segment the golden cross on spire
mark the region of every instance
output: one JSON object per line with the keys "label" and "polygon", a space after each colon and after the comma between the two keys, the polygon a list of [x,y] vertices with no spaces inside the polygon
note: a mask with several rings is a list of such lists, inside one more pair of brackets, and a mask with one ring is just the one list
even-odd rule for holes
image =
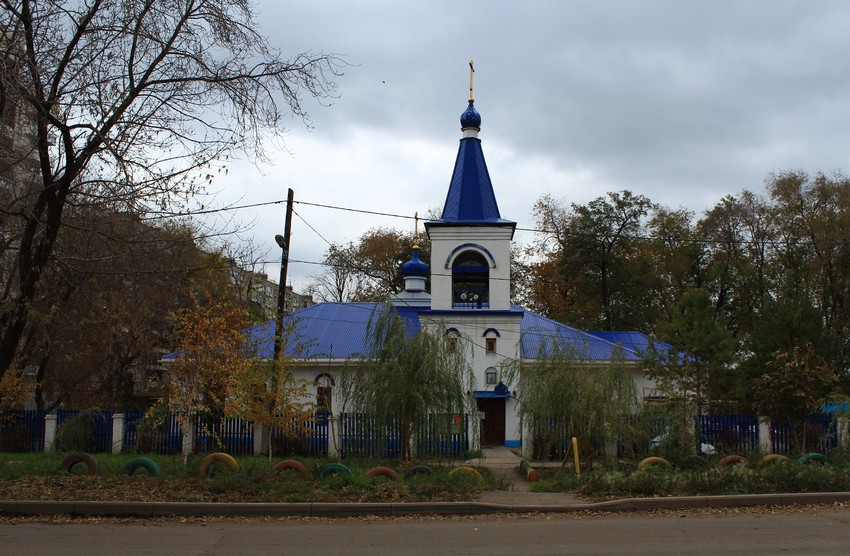
{"label": "golden cross on spire", "polygon": [[469,102],[474,102],[473,89],[473,81],[474,69],[473,60],[469,61],[470,74],[469,97]]}
{"label": "golden cross on spire", "polygon": [[415,212],[415,227],[414,234],[413,249],[419,249],[418,236],[418,212]]}

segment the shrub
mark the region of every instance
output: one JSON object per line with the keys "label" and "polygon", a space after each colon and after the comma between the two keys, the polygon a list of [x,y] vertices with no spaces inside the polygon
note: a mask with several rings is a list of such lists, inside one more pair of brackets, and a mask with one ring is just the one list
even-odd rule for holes
{"label": "shrub", "polygon": [[88,452],[95,451],[97,438],[96,433],[98,421],[105,417],[99,409],[91,408],[82,411],[76,415],[64,420],[57,430],[55,440],[56,449],[62,451],[79,451]]}

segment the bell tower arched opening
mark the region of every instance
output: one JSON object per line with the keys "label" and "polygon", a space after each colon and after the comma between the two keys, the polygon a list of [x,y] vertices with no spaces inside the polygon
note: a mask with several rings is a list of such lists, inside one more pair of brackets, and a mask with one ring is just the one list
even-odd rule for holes
{"label": "bell tower arched opening", "polygon": [[468,250],[459,254],[452,263],[452,308],[473,309],[489,308],[489,278],[490,268],[484,256],[476,251]]}

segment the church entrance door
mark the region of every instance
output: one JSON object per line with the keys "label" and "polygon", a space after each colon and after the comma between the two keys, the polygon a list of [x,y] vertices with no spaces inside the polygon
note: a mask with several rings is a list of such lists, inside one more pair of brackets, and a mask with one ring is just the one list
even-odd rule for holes
{"label": "church entrance door", "polygon": [[480,424],[482,446],[504,445],[505,437],[505,398],[496,398],[478,399],[478,407],[483,417]]}

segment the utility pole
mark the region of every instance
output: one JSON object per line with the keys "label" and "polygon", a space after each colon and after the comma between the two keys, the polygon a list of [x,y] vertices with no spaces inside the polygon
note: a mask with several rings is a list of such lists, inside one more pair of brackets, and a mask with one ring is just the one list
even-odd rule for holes
{"label": "utility pole", "polygon": [[283,319],[285,312],[285,292],[289,257],[289,253],[294,195],[293,189],[288,189],[285,222],[284,235],[275,235],[275,240],[282,250],[281,264],[279,282],[278,302],[276,320],[276,326],[274,343],[273,358],[274,363],[278,364],[282,350],[283,330]]}

